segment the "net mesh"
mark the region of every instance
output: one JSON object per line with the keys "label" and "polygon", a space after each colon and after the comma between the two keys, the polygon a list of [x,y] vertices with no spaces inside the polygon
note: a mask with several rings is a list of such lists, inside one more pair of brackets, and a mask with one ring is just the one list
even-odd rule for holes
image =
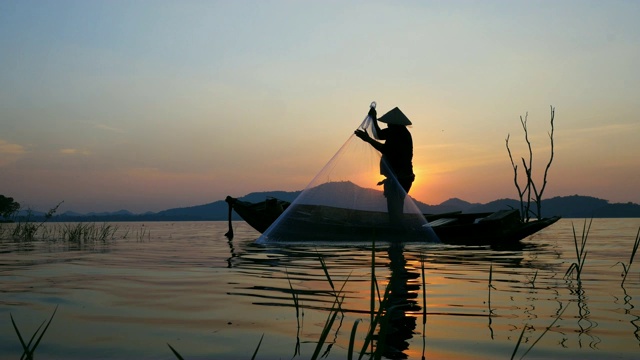
{"label": "net mesh", "polygon": [[[257,242],[324,242],[376,240],[401,242],[416,241],[435,242],[439,241],[437,237],[413,200],[404,190],[392,174],[385,177],[380,173],[388,174],[387,165],[377,150],[352,134],[333,157],[301,193],[263,234]],[[367,131],[373,138],[377,138],[371,117],[367,115],[358,128]],[[395,210],[389,211],[390,198],[400,204]]]}

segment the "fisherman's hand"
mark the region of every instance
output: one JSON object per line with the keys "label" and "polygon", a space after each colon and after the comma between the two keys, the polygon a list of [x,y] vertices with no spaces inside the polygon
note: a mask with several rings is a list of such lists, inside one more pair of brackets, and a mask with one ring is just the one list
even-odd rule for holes
{"label": "fisherman's hand", "polygon": [[365,141],[368,141],[370,138],[369,134],[364,130],[357,129],[354,133],[356,136]]}
{"label": "fisherman's hand", "polygon": [[377,113],[375,108],[373,107],[371,107],[368,113],[368,114],[372,119],[376,120],[377,118]]}

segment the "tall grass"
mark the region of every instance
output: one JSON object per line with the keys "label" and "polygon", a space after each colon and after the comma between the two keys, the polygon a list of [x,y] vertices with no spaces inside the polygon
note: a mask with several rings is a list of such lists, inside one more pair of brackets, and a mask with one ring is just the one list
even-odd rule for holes
{"label": "tall grass", "polygon": [[332,280],[329,274],[327,266],[322,257],[320,257],[320,263],[327,279],[333,291],[332,292],[334,299],[333,303],[326,320],[322,331],[313,354],[311,358],[312,360],[317,359],[329,333],[339,313],[343,313],[342,307],[345,297],[343,291],[351,275],[350,273],[345,280],[340,290],[336,291]]}
{"label": "tall grass", "polygon": [[[561,317],[565,311],[568,306],[561,309],[556,317],[550,325],[546,327],[544,331],[541,334],[521,356],[520,359],[524,358],[542,338],[555,324]],[[525,324],[520,335],[510,359],[514,359],[515,356],[522,341],[524,333],[528,326]]]}
{"label": "tall grass", "polygon": [[296,313],[296,317],[298,329],[301,326],[300,321],[301,309],[299,301],[299,296],[293,288],[288,272],[285,267],[285,271],[289,285],[291,292],[293,300]]}
{"label": "tall grass", "polygon": [[[257,359],[256,358],[256,357],[262,343],[264,336],[264,334],[263,333],[251,358],[251,360]],[[180,353],[173,347],[169,344],[167,343],[168,346],[174,355],[178,360],[184,360],[184,359]]]}
{"label": "tall grass", "polygon": [[[402,280],[392,276],[383,293],[381,296],[376,275],[376,249],[375,242],[372,246],[371,259],[370,300],[370,322],[358,355],[358,359],[362,359],[365,355],[369,354],[373,359],[380,359],[385,349],[385,338],[390,326],[389,320],[385,315],[394,310],[397,306],[390,305],[390,300],[392,293],[393,282]],[[338,315],[343,312],[342,305],[345,299],[344,292],[344,288],[349,280],[351,273],[346,278],[340,289],[336,289],[328,268],[323,258],[319,257],[320,263],[327,281],[331,287],[334,298],[333,304],[328,314],[324,326],[313,353],[310,359],[318,359],[321,354],[321,350],[324,346],[328,335]],[[350,333],[347,359],[353,359],[358,325],[362,320],[356,319],[353,325]],[[377,337],[377,343],[375,347],[372,345]],[[297,300],[294,297],[294,306]],[[367,351],[371,345],[371,351]],[[426,319],[426,312],[423,317]],[[322,356],[326,356],[327,351]]]}
{"label": "tall grass", "polygon": [[143,227],[137,231],[136,234],[136,240],[140,242],[144,241],[146,237],[149,242],[151,239],[151,232],[145,227]]}
{"label": "tall grass", "polygon": [[532,280],[530,280],[530,284],[532,285],[532,288],[535,288],[535,282],[537,278],[538,274],[538,270],[537,268],[533,276]]}
{"label": "tall grass", "polygon": [[45,215],[44,220],[38,223],[33,222],[32,219],[33,214],[31,210],[27,210],[27,214],[25,218],[21,218],[15,225],[14,229],[12,233],[12,239],[20,241],[30,241],[34,240],[36,234],[44,225],[47,221],[51,219],[59,207],[64,202],[60,202],[53,208],[48,211]]}
{"label": "tall grass", "polygon": [[574,243],[577,261],[571,264],[565,274],[565,278],[571,276],[575,272],[577,281],[581,283],[581,275],[584,264],[587,256],[586,245],[587,239],[590,230],[592,222],[592,218],[589,222],[587,227],[586,219],[583,226],[582,234],[579,242],[576,232],[575,228],[572,223]]}
{"label": "tall grass", "polygon": [[[57,305],[47,323],[46,319],[36,330],[31,337],[28,343],[26,343],[20,332],[16,323],[11,313],[10,315],[11,321],[15,331],[18,337],[23,349],[23,353],[20,359],[28,359],[30,360],[34,358],[35,351],[43,337],[50,325],[57,311],[58,307]],[[33,342],[36,336],[38,337],[34,344]],[[33,347],[31,344],[33,343]]]}
{"label": "tall grass", "polygon": [[494,313],[492,308],[491,305],[491,291],[492,289],[496,289],[493,285],[492,278],[493,280],[493,265],[491,261],[490,266],[489,276],[487,288],[488,292],[487,304],[488,312],[488,325],[490,332],[492,341],[494,339],[494,335],[492,325],[492,317]]}
{"label": "tall grass", "polygon": [[[426,292],[426,286],[425,265],[425,258],[424,254],[421,254],[420,259],[421,257],[421,267],[422,289],[423,310],[422,315],[422,324],[425,325],[427,320],[427,313]],[[423,334],[424,336],[424,332],[423,330]]]}
{"label": "tall grass", "polygon": [[118,227],[105,223],[98,225],[91,223],[78,223],[74,224],[64,224],[62,230],[62,239],[71,242],[81,243],[91,241],[99,241],[104,242],[108,240],[112,240],[115,236]]}
{"label": "tall grass", "polygon": [[623,262],[619,262],[616,264],[621,264],[623,268],[623,278],[621,284],[622,288],[623,287],[630,269],[631,265],[632,264],[639,246],[640,246],[640,227],[639,227],[633,247],[630,257],[629,263],[626,266]]}

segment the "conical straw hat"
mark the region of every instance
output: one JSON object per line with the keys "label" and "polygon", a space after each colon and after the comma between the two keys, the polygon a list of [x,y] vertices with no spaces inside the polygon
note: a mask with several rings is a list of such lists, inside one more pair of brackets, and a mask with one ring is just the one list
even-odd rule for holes
{"label": "conical straw hat", "polygon": [[398,107],[396,107],[391,110],[377,120],[388,124],[405,125],[403,126],[412,125],[411,121],[406,117]]}

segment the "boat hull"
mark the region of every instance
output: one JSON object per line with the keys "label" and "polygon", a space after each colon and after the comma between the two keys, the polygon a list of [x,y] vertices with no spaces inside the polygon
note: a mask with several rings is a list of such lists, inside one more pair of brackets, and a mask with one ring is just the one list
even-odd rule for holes
{"label": "boat hull", "polygon": [[[558,221],[560,217],[554,217],[522,222],[518,210],[502,210],[494,212],[465,214],[458,212],[439,214],[424,214],[429,223],[428,227],[406,226],[399,228],[386,223],[387,214],[343,209],[332,209],[332,211],[344,211],[343,218],[350,221],[328,221],[294,216],[284,220],[286,224],[280,224],[276,241],[287,238],[305,241],[356,241],[363,238],[370,242],[372,238],[393,241],[428,241],[434,238],[433,233],[443,243],[457,245],[504,245],[515,244]],[[288,202],[272,198],[260,203],[251,203],[228,197],[226,201],[233,210],[252,227],[261,233],[265,232],[289,206]],[[352,221],[354,215],[367,221]],[[330,233],[331,239],[322,238]]]}

